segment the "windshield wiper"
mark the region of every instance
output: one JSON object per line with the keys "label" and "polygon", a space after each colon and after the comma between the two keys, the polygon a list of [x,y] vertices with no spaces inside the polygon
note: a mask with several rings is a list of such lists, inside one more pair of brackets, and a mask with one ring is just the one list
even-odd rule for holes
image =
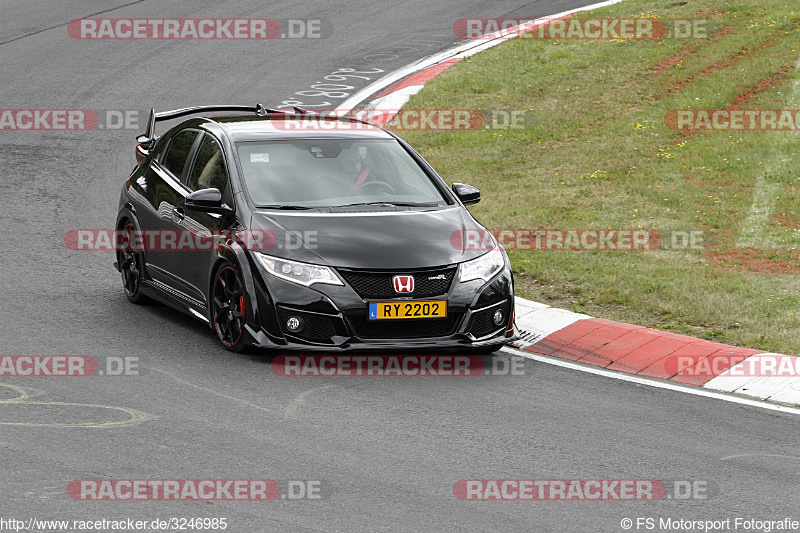
{"label": "windshield wiper", "polygon": [[398,207],[437,207],[442,205],[437,202],[420,203],[408,202],[364,202],[362,203],[357,203],[334,206],[331,208],[337,208],[359,206],[375,206]]}
{"label": "windshield wiper", "polygon": [[439,207],[442,205],[438,202],[389,202],[387,203],[395,206],[408,207]]}
{"label": "windshield wiper", "polygon": [[312,209],[311,207],[296,205],[274,205],[260,205],[256,207],[262,209],[270,209],[291,210],[303,210]]}

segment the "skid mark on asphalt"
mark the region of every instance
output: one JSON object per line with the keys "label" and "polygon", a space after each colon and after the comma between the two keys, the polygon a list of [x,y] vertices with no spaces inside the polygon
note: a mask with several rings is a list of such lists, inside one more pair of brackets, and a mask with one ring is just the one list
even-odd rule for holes
{"label": "skid mark on asphalt", "polygon": [[177,382],[204,392],[242,404],[271,414],[281,419],[288,419],[293,417],[299,407],[305,403],[305,399],[311,394],[316,391],[336,387],[335,385],[328,385],[308,390],[298,395],[282,412],[277,410],[267,408],[253,403],[246,400],[229,395],[188,381],[169,372],[153,367],[146,367],[152,370],[158,372]]}
{"label": "skid mark on asphalt", "polygon": [[319,391],[326,389],[335,388],[335,385],[327,385],[308,390],[302,393],[295,398],[284,410],[284,416],[287,418],[291,418],[295,413],[299,407],[305,404],[305,399],[313,393]]}
{"label": "skid mark on asphalt", "polygon": [[110,420],[106,422],[8,422],[0,420],[0,425],[32,427],[94,428],[107,428],[137,425],[149,420],[157,418],[155,415],[123,407],[84,403],[36,401],[31,399],[43,395],[41,390],[0,383],[0,388],[8,389],[16,393],[15,397],[0,400],[0,411],[6,406],[31,406],[58,407],[76,407],[121,412],[127,414],[130,418],[126,420]]}
{"label": "skid mark on asphalt", "polygon": [[[742,454],[734,455],[723,457],[719,460],[723,461],[732,459],[748,457],[760,457],[779,458],[792,459],[800,462],[800,457],[795,456],[791,456],[780,454],[768,454],[758,453],[756,454]],[[796,473],[800,476],[800,471]]]}
{"label": "skid mark on asphalt", "polygon": [[[54,29],[67,26],[67,22],[63,23],[41,29],[36,30],[21,36],[16,37],[2,42],[0,42],[0,46],[6,44],[13,42]],[[119,6],[115,6],[95,13],[83,15],[83,18],[89,18],[96,17],[97,15],[120,9],[139,3],[146,1],[144,0],[135,0],[133,1]]]}
{"label": "skid mark on asphalt", "polygon": [[11,390],[17,393],[16,397],[0,400],[0,403],[24,401],[42,395],[43,391],[36,389],[23,387],[7,384],[0,384],[1,387]]}

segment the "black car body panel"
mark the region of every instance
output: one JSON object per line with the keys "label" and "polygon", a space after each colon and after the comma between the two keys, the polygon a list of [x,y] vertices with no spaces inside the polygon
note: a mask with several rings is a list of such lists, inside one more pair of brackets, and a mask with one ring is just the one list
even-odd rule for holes
{"label": "black car body panel", "polygon": [[276,241],[284,243],[292,239],[286,232],[303,235],[313,231],[318,236],[315,249],[303,248],[296,250],[275,250],[272,255],[282,256],[292,253],[290,259],[339,267],[377,269],[411,269],[430,266],[432,256],[436,257],[439,264],[459,263],[482,255],[486,251],[476,250],[459,250],[453,244],[453,235],[463,235],[466,229],[473,232],[485,229],[460,206],[456,205],[444,209],[426,210],[413,210],[409,208],[387,211],[350,212],[346,213],[268,212],[261,210],[254,210],[250,227],[255,230],[268,230],[275,233]]}
{"label": "black car body panel", "polygon": [[[324,119],[360,125],[355,131],[289,131],[273,126],[284,114],[274,112],[263,115],[187,119],[156,139],[150,126],[136,151],[141,159],[122,189],[116,227],[121,230],[127,223],[144,232],[214,232],[223,234],[209,250],[168,250],[145,246],[139,256],[141,293],[208,323],[219,334],[220,313],[242,314],[241,343],[259,347],[309,351],[435,348],[496,348],[517,337],[513,315],[513,278],[506,253],[499,248],[503,258],[489,279],[459,280],[464,263],[486,255],[488,250],[459,246],[458,234],[486,231],[430,166],[408,145],[385,129],[348,118]],[[432,183],[442,200],[437,205],[374,205],[285,209],[258,207],[248,191],[236,147],[245,142],[258,142],[267,139],[301,139],[345,141],[377,140],[398,143]],[[446,300],[447,317],[373,320],[368,317],[368,305],[373,302],[416,302]],[[268,272],[262,252],[275,259],[314,265],[333,273],[335,284],[316,282],[308,286]],[[241,281],[241,299],[226,301],[224,310],[215,295],[221,265],[231,265]],[[273,247],[253,250],[234,237],[244,231],[274,235]],[[397,293],[391,283],[395,275],[415,276],[414,293]],[[198,207],[191,200],[199,196],[202,204],[221,198],[217,209]],[[293,317],[302,324],[302,329],[291,333],[286,326]],[[219,195],[202,193],[186,201],[194,191],[220,189]]]}

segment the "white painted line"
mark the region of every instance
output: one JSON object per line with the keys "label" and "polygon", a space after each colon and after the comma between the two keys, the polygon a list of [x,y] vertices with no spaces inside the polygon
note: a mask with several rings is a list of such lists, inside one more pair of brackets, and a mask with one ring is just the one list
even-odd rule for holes
{"label": "white painted line", "polygon": [[582,319],[593,318],[588,316],[557,308],[547,307],[549,308],[539,309],[525,314],[520,318],[515,316],[516,326],[526,334],[526,340],[532,344]]}
{"label": "white painted line", "polygon": [[528,316],[530,315],[544,309],[548,308],[550,307],[536,308],[529,308],[519,307],[516,303],[517,298],[515,298],[515,321],[518,323],[528,323],[533,317]]}
{"label": "white painted line", "polygon": [[[781,362],[786,363],[789,369],[794,369],[800,367],[797,357],[774,353],[762,353],[751,356],[705,383],[703,388],[739,393],[770,400],[777,396],[786,399],[778,400],[793,403],[800,403],[800,390],[794,392],[792,388],[800,379],[794,376],[784,377],[773,375],[774,371],[781,367]],[[753,375],[754,369],[761,370],[760,375]]]}
{"label": "white painted line", "polygon": [[550,308],[549,305],[529,300],[519,297],[515,298],[515,299],[515,312],[520,316],[529,312],[536,311],[543,309]]}
{"label": "white painted line", "polygon": [[[726,392],[732,392],[742,387],[752,380],[754,377],[742,375],[742,376],[731,375],[729,370],[713,378],[704,384],[705,388]],[[740,365],[736,365],[731,368],[735,368]]]}
{"label": "white painted line", "polygon": [[779,402],[800,404],[800,378],[795,377],[791,379],[790,383],[785,387],[774,394],[768,400]]}
{"label": "white painted line", "polygon": [[765,375],[753,379],[738,389],[733,392],[755,397],[760,398],[765,400],[770,398],[784,388],[791,384],[792,378],[779,376]]}
{"label": "white painted line", "polygon": [[421,90],[425,85],[418,85],[408,86],[383,97],[381,97],[371,101],[365,108],[371,110],[380,109],[389,110],[400,110],[410,98],[412,96]]}
{"label": "white painted line", "polygon": [[[751,356],[722,375],[729,378],[727,386],[734,382],[729,377],[737,370],[741,373],[752,373],[752,369],[765,369],[762,374],[755,377],[751,375],[744,380],[733,392],[744,394],[765,399],[795,403],[800,403],[800,377],[793,373],[800,367],[800,358],[776,353],[763,353]],[[792,374],[781,376],[780,372],[792,371]]]}
{"label": "white painted line", "polygon": [[[418,71],[458,56],[466,57],[497,45],[514,36],[515,35],[499,35],[488,42],[482,41],[471,41],[414,62],[390,73],[372,83],[343,102],[337,107],[337,111],[350,112],[365,100],[392,84]],[[609,0],[602,2],[537,19],[533,24],[546,22],[550,19],[558,18],[578,12],[587,11],[620,3],[625,0]],[[510,28],[506,33],[513,32],[514,28]]]}
{"label": "white painted line", "polygon": [[602,376],[623,381],[689,394],[702,397],[715,399],[746,406],[755,407],[784,413],[800,415],[800,409],[793,407],[744,398],[737,396],[677,384],[673,382],[652,379],[630,374],[620,373],[592,366],[584,365],[561,359],[540,355],[506,346],[502,351],[523,357],[543,363]]}

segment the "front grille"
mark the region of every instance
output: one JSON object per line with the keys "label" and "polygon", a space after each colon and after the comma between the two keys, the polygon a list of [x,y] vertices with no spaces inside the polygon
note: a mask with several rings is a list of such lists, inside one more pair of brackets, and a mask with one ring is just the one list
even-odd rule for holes
{"label": "front grille", "polygon": [[[334,326],[331,318],[321,315],[285,309],[278,307],[278,314],[280,325],[285,334],[314,342],[323,343],[331,343],[331,338],[336,334]],[[290,332],[285,329],[286,321],[292,316],[299,316],[304,322],[304,327],[300,332],[294,333]]]}
{"label": "front grille", "polygon": [[[422,298],[445,294],[449,288],[456,271],[455,267],[431,270],[382,272],[370,271],[338,270],[347,282],[358,294],[362,298],[367,299],[407,297]],[[391,279],[396,275],[413,275],[415,284],[413,293],[396,294]],[[439,279],[428,279],[431,278],[438,278],[444,276]]]}
{"label": "front grille", "polygon": [[348,319],[355,332],[356,336],[363,339],[404,339],[448,336],[454,333],[462,317],[462,313],[450,313],[446,318],[434,319],[419,319],[369,320],[364,316],[349,316]]}
{"label": "front grille", "polygon": [[[475,338],[480,338],[500,329],[507,323],[508,317],[508,302],[504,302],[474,313],[473,312],[467,331],[472,334]],[[492,317],[494,313],[499,308],[504,310],[504,323],[499,326],[494,325]]]}

